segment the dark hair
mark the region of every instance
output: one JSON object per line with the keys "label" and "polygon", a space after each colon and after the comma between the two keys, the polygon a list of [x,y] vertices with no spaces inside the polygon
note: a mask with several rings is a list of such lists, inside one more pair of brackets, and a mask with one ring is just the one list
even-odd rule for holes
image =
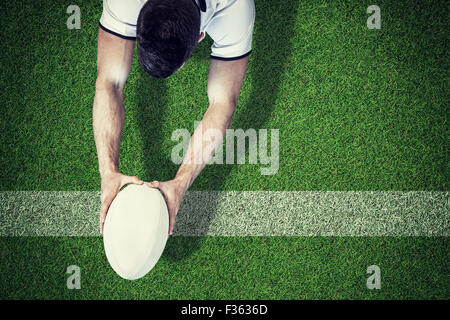
{"label": "dark hair", "polygon": [[165,78],[171,75],[183,65],[191,55],[198,41],[200,30],[200,12],[193,0],[148,0],[142,8],[139,15],[137,23],[137,41],[139,61],[144,70],[151,75],[158,78]]}

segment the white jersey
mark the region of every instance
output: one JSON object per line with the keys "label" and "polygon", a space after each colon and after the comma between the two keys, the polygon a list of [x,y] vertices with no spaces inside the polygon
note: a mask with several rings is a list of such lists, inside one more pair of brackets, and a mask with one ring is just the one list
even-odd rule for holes
{"label": "white jersey", "polygon": [[[250,54],[252,47],[252,39],[255,14],[254,0],[205,0],[206,10],[200,10],[201,20],[201,24],[200,31],[209,35],[214,41],[211,50],[211,58],[223,60],[233,60],[238,59]],[[104,30],[115,35],[126,39],[135,40],[137,20],[141,9],[148,0],[103,0],[103,11],[100,21],[100,27]],[[194,0],[200,8],[205,9],[201,5],[203,1],[199,0]]]}

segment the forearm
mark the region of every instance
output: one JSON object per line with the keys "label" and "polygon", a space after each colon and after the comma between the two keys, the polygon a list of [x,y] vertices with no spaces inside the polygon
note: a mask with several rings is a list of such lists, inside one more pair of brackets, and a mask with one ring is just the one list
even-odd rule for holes
{"label": "forearm", "polygon": [[204,115],[202,120],[195,130],[191,138],[186,154],[174,180],[178,180],[183,186],[186,191],[189,188],[200,173],[213,156],[222,142],[227,130],[230,126],[235,108],[235,104],[231,103],[228,104],[223,103],[210,105]]}
{"label": "forearm", "polygon": [[122,91],[112,86],[103,85],[97,87],[93,107],[93,125],[94,135],[98,158],[99,170],[102,176],[110,172],[118,171],[119,163],[119,153],[120,143],[124,119],[124,111]]}

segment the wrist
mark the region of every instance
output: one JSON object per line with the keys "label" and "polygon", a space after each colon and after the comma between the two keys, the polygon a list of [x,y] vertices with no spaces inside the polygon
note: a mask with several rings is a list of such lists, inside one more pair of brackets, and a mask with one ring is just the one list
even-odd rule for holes
{"label": "wrist", "polygon": [[104,168],[99,170],[101,178],[102,178],[117,174],[119,173],[118,169],[116,168],[110,167],[112,168]]}
{"label": "wrist", "polygon": [[174,180],[185,193],[190,186],[191,184],[191,177],[189,174],[178,172],[175,177]]}

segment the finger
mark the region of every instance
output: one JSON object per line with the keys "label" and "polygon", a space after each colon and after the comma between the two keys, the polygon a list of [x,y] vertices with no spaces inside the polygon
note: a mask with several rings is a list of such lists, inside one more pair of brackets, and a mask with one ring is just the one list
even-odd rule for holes
{"label": "finger", "polygon": [[175,226],[175,221],[176,217],[175,216],[169,219],[169,230],[168,234],[169,236],[173,234],[174,224]]}
{"label": "finger", "polygon": [[103,234],[104,230],[104,220],[101,220],[99,226],[100,230],[100,234]]}
{"label": "finger", "polygon": [[99,223],[100,233],[103,234],[104,225],[106,218],[106,216],[108,209],[106,205],[102,205],[101,207],[100,218]]}
{"label": "finger", "polygon": [[153,188],[160,188],[161,185],[159,181],[153,181],[148,183],[147,184],[147,185]]}
{"label": "finger", "polygon": [[111,204],[113,199],[114,199],[115,195],[108,195],[110,196],[106,196],[104,201],[102,202],[100,212],[100,233],[103,234],[104,223],[105,223],[107,213]]}
{"label": "finger", "polygon": [[141,180],[136,176],[124,176],[121,182],[120,188],[121,188],[126,185],[131,184],[143,184],[143,181]]}
{"label": "finger", "polygon": [[99,226],[100,234],[103,234],[105,219],[106,219],[106,215],[102,214],[100,215]]}

